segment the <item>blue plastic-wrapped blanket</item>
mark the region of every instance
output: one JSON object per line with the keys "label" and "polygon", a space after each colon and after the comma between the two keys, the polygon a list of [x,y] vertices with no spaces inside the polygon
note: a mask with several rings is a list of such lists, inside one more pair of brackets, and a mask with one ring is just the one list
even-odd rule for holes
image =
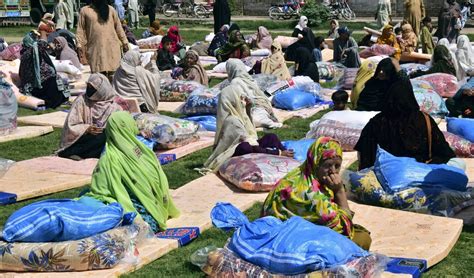
{"label": "blue plastic-wrapped blanket", "polygon": [[113,203],[108,206],[93,198],[87,197],[82,197],[78,200],[66,199],[47,200],[34,203],[26,206],[16,211],[8,218],[3,231],[3,239],[8,242],[53,242],[73,240],[77,240],[95,235],[116,227],[122,224],[131,224],[136,215],[135,213],[128,213],[124,214],[122,206],[118,203]]}
{"label": "blue plastic-wrapped blanket", "polygon": [[287,150],[293,150],[294,152],[294,159],[301,162],[305,161],[307,157],[307,152],[310,147],[315,141],[315,139],[301,139],[303,140],[291,141],[283,141],[282,144]]}
{"label": "blue plastic-wrapped blanket", "polygon": [[374,170],[377,178],[386,192],[397,192],[404,189],[417,186],[420,187],[440,187],[460,191],[465,191],[468,182],[468,178],[463,170],[444,164],[428,164],[417,162],[414,158],[404,157],[395,157],[378,146]]}
{"label": "blue plastic-wrapped blanket", "polygon": [[250,222],[242,217],[241,211],[229,204],[218,203],[211,213],[212,222],[228,228],[233,226],[237,229],[228,244],[227,248],[239,255],[242,259],[275,273],[293,275],[333,267],[344,264],[354,259],[371,255],[346,237],[324,226],[318,226],[300,217],[295,216],[284,222],[274,217],[266,217]]}
{"label": "blue plastic-wrapped blanket", "polygon": [[462,118],[447,118],[447,131],[462,137],[468,140],[473,143],[474,143],[474,119]]}
{"label": "blue plastic-wrapped blanket", "polygon": [[323,101],[313,94],[299,89],[292,88],[276,94],[273,98],[272,101],[274,107],[286,110],[290,110],[292,111],[315,106],[319,102]]}
{"label": "blue plastic-wrapped blanket", "polygon": [[207,131],[216,131],[216,116],[210,115],[206,115],[208,116],[199,116],[187,117],[185,118],[186,120],[195,122],[199,123],[201,127]]}

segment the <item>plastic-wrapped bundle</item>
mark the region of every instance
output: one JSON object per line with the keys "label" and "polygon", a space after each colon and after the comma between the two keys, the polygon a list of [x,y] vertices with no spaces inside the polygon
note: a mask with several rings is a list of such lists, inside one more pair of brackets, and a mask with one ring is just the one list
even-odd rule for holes
{"label": "plastic-wrapped bundle", "polygon": [[212,89],[197,90],[192,93],[187,99],[181,111],[184,114],[189,116],[200,115],[216,115],[217,111],[218,97],[220,93],[220,90],[216,88],[210,88]]}
{"label": "plastic-wrapped bundle", "polygon": [[133,116],[140,131],[141,130],[151,134],[151,139],[155,141],[158,149],[170,149],[179,147],[198,140],[199,138],[197,132],[200,125],[194,122],[170,117],[162,115],[143,113],[134,113]]}
{"label": "plastic-wrapped bundle", "polygon": [[158,35],[147,38],[141,39],[137,41],[138,46],[143,49],[158,49],[160,44],[163,37],[164,36]]}
{"label": "plastic-wrapped bundle", "polygon": [[306,92],[312,93],[313,94],[317,96],[320,96],[321,89],[321,85],[318,83],[313,81],[310,77],[304,76],[296,76],[291,79],[293,82],[295,87]]}
{"label": "plastic-wrapped bundle", "polygon": [[0,53],[0,57],[2,60],[11,61],[15,60],[16,59],[20,59],[21,55],[22,45],[21,43],[15,43],[11,44],[7,47],[1,52]]}
{"label": "plastic-wrapped bundle", "polygon": [[290,88],[278,93],[273,97],[272,102],[273,106],[277,108],[288,110],[292,111],[315,106],[319,102],[323,101],[317,96],[311,93],[298,89],[294,88]]}
{"label": "plastic-wrapped bundle", "polygon": [[[275,75],[267,74],[254,74],[256,75],[252,75],[252,77],[257,84],[261,90],[265,92],[268,88],[280,82]],[[227,79],[220,83],[215,86],[214,88],[219,88],[217,89],[222,90],[229,85],[230,85],[230,81]]]}
{"label": "plastic-wrapped bundle", "polygon": [[396,209],[449,217],[453,216],[458,212],[467,207],[474,205],[474,193],[471,187],[464,191],[458,191],[441,188],[426,188],[414,187],[402,190],[398,192],[388,193],[384,190],[377,178],[372,168],[369,168],[350,174],[351,193],[352,191],[357,201],[364,204]]}
{"label": "plastic-wrapped bundle", "polygon": [[451,118],[447,118],[447,130],[452,133],[461,137],[464,138],[472,143],[474,143],[474,119],[464,118],[453,118],[449,117]]}
{"label": "plastic-wrapped bundle", "polygon": [[8,170],[15,162],[15,161],[7,159],[1,158],[0,159],[0,178],[3,177],[3,176]]}
{"label": "plastic-wrapped bundle", "polygon": [[390,56],[394,54],[395,50],[394,48],[388,45],[382,44],[375,44],[370,47],[363,50],[358,55],[362,58],[368,58],[374,56],[385,55]]}
{"label": "plastic-wrapped bundle", "polygon": [[223,178],[237,187],[249,191],[260,192],[269,191],[274,187],[276,183],[290,171],[301,164],[297,161],[288,157],[256,153],[230,158],[219,168],[219,173]]}
{"label": "plastic-wrapped bundle", "polygon": [[357,73],[359,69],[357,68],[346,68],[344,71],[344,75],[339,79],[338,84],[338,88],[342,89],[351,90],[354,84],[355,79],[357,75]]}
{"label": "plastic-wrapped bundle", "polygon": [[131,225],[118,227],[96,235],[79,240],[47,243],[8,243],[0,240],[0,250],[4,251],[0,257],[0,271],[57,272],[82,271],[90,270],[109,269],[114,267],[121,262],[127,262],[132,263],[136,262],[135,248],[136,244],[148,236],[149,227],[144,224],[135,224]]}
{"label": "plastic-wrapped bundle", "polygon": [[16,97],[11,85],[2,77],[0,77],[0,136],[13,132],[17,127],[17,114],[18,106]]}
{"label": "plastic-wrapped bundle", "polygon": [[419,70],[425,71],[429,70],[429,67],[425,65],[417,63],[408,63],[404,64],[401,64],[400,67],[406,71],[408,75],[409,75]]}
{"label": "plastic-wrapped bundle", "polygon": [[241,60],[244,64],[246,67],[253,68],[256,63],[262,60],[262,59],[266,57],[264,56],[259,55],[261,56],[255,55],[254,57],[253,55],[242,59]]}
{"label": "plastic-wrapped bundle", "polygon": [[334,79],[338,80],[342,75],[343,77],[345,67],[343,65],[329,62],[316,62],[318,68],[319,74],[320,79],[328,80],[332,80]]}
{"label": "plastic-wrapped bundle", "polygon": [[330,277],[378,277],[383,271],[388,258],[383,256],[374,254],[367,257],[354,260],[348,263],[331,269],[327,269],[309,273],[296,275],[285,275],[272,273],[258,266],[248,262],[242,259],[233,252],[225,248],[206,247],[198,250],[191,255],[191,262],[201,268],[204,273],[211,277],[248,277],[271,278],[281,278],[285,277],[290,278]]}
{"label": "plastic-wrapped bundle", "polygon": [[443,131],[444,136],[446,140],[455,153],[457,157],[470,158],[474,158],[474,143],[470,143],[472,142],[452,133],[445,131]]}
{"label": "plastic-wrapped bundle", "polygon": [[205,88],[202,84],[192,81],[188,81],[168,79],[162,79],[160,82],[160,101],[169,102],[184,102],[193,91]]}
{"label": "plastic-wrapped bundle", "polygon": [[434,89],[434,91],[442,97],[453,97],[459,89],[458,81],[456,77],[452,75],[444,73],[433,73],[416,78],[413,80],[421,80],[429,82]]}
{"label": "plastic-wrapped bundle", "polygon": [[371,118],[375,116],[378,112],[348,111],[333,111],[326,114],[319,120],[314,121],[310,125],[310,130],[306,135],[306,139],[316,139],[323,136],[328,136],[338,140],[345,151],[352,151],[359,138],[362,130]]}
{"label": "plastic-wrapped bundle", "polygon": [[420,107],[421,111],[429,114],[434,117],[442,117],[446,116],[449,112],[442,97],[434,91],[432,86],[428,82],[420,80],[411,80],[414,92],[415,97]]}
{"label": "plastic-wrapped bundle", "polygon": [[207,115],[203,116],[196,116],[184,118],[187,120],[197,122],[202,128],[203,129],[207,131],[213,131],[215,132],[217,128],[216,126],[217,124],[216,116],[210,115]]}

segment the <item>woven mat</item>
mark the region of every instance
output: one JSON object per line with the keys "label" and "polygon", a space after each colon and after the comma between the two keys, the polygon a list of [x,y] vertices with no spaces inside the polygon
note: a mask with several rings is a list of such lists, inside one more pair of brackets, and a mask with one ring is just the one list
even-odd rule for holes
{"label": "woven mat", "polygon": [[39,137],[39,136],[53,132],[53,127],[51,126],[19,126],[16,130],[11,133],[6,135],[0,136],[0,143],[12,141],[20,139],[26,139],[30,138]]}
{"label": "woven mat", "polygon": [[18,195],[16,200],[19,201],[58,192],[74,188],[81,187],[90,183],[93,170],[97,163],[97,159],[89,159],[81,161],[75,161],[57,157],[50,156],[36,158],[15,163],[5,174],[0,180],[0,191]]}
{"label": "woven mat", "polygon": [[26,124],[30,125],[47,126],[52,126],[58,128],[63,128],[68,113],[63,111],[57,111],[59,112],[55,112],[38,115],[20,117],[17,119],[18,123]]}

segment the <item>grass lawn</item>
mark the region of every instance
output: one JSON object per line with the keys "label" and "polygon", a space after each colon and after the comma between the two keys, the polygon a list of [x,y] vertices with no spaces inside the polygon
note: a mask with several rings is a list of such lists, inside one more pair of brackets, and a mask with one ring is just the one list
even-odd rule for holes
{"label": "grass lawn", "polygon": [[[136,276],[147,277],[200,277],[204,276],[201,271],[190,263],[189,257],[197,249],[211,245],[222,247],[226,240],[231,234],[213,228],[204,232],[201,237],[185,247],[175,250],[135,272],[125,275],[132,277]],[[471,276],[474,272],[474,226],[465,226],[459,240],[447,258],[437,265],[433,267],[426,273],[426,277],[444,277],[448,276],[463,277]],[[62,129],[56,129],[51,133],[37,138],[20,140],[0,144],[0,157],[18,161],[52,154],[58,148]],[[211,148],[207,148],[167,165],[163,166],[165,172],[169,180],[170,188],[177,188],[201,176],[193,169],[201,166],[207,158],[211,152]],[[292,119],[285,122],[287,127],[274,131],[282,140],[298,139],[303,138],[308,130],[311,122],[321,117],[327,111],[323,111],[308,119]],[[8,216],[16,210],[28,204],[41,200],[55,198],[76,198],[80,192],[88,188],[86,187],[70,190],[2,207],[0,211],[0,226],[4,224]],[[180,25],[183,30],[182,34],[187,44],[203,39],[210,30],[209,26],[195,26],[190,24],[186,25],[184,23]],[[16,38],[20,41],[23,34],[32,28],[27,26],[20,27],[1,27],[0,36]],[[245,212],[251,220],[258,217],[261,204],[257,204]],[[20,108],[18,112],[19,116],[38,114],[55,111],[51,110],[37,112]],[[264,22],[244,22],[240,25],[250,32],[255,29],[253,24],[260,24]],[[293,24],[284,30],[276,25],[273,35],[291,32]],[[136,30],[135,34],[140,34],[144,29]],[[316,29],[317,33],[324,33],[323,29]],[[356,39],[360,39],[361,34],[355,34]],[[356,163],[350,167],[354,169],[358,166]],[[219,81],[213,80],[211,86]],[[180,116],[175,114],[165,113],[163,114]],[[287,24],[279,22],[273,24]]]}

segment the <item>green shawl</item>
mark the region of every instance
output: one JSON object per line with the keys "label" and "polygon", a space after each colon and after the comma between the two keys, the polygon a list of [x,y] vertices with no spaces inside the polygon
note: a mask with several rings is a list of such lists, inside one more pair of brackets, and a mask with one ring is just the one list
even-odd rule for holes
{"label": "green shawl", "polygon": [[248,49],[248,47],[246,43],[239,30],[233,30],[229,35],[229,41],[224,45],[216,50],[216,57],[222,57],[226,58],[222,60],[227,60],[230,55],[237,49],[242,47]]}
{"label": "green shawl", "polygon": [[166,230],[166,222],[169,217],[179,217],[179,211],[175,206],[169,194],[168,181],[161,167],[156,158],[155,154],[137,139],[138,128],[134,120],[128,112],[121,111],[112,113],[109,119],[105,130],[106,134],[106,142],[105,151],[102,155],[92,177],[91,191],[87,195],[106,203],[110,203],[117,202],[121,204],[126,212],[137,212],[134,207],[127,190],[134,194],[141,204],[145,207],[147,211],[157,222],[162,230]]}

